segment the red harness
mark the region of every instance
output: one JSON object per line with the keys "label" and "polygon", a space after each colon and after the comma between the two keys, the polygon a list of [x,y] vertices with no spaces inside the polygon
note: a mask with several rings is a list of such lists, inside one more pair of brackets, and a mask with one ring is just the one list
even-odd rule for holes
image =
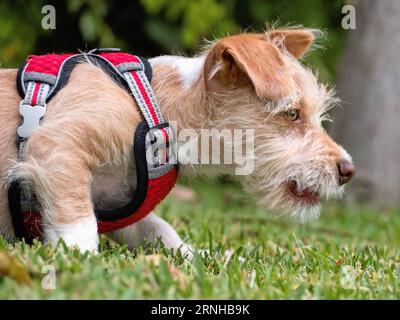
{"label": "red harness", "polygon": [[[27,61],[19,70],[17,80],[17,86],[22,99],[20,106],[20,113],[23,118],[23,122],[17,131],[18,135],[19,160],[24,161],[24,147],[27,139],[37,128],[46,111],[46,104],[68,81],[70,73],[77,63],[85,62],[91,62],[103,69],[119,85],[123,87],[132,94],[143,115],[145,121],[139,124],[136,130],[133,144],[137,177],[137,187],[129,203],[119,208],[108,210],[95,209],[95,213],[98,221],[98,229],[100,233],[113,231],[130,225],[146,216],[170,191],[176,182],[178,174],[178,167],[172,145],[175,141],[173,130],[163,118],[159,106],[151,89],[149,82],[152,76],[150,63],[144,58],[121,52],[117,49],[95,49],[86,54],[50,54],[38,56],[34,55],[28,57]],[[14,181],[9,188],[9,204],[16,236],[24,239],[29,243],[34,238],[41,238],[42,234],[41,214],[33,192],[18,181]]]}

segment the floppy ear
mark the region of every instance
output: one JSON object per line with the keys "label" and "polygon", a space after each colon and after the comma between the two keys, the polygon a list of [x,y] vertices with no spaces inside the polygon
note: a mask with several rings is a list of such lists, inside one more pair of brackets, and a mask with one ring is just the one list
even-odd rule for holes
{"label": "floppy ear", "polygon": [[243,35],[232,36],[222,39],[212,48],[207,57],[205,64],[205,70],[206,86],[207,90],[217,92],[225,88],[235,88],[247,85],[253,85],[258,95],[262,98],[272,100],[278,100],[288,96],[295,90],[295,85],[293,79],[293,71],[288,65],[287,61],[282,53],[271,43],[265,40],[265,35],[255,34],[241,34]]}
{"label": "floppy ear", "polygon": [[295,57],[299,58],[303,56],[311,46],[315,38],[314,34],[310,30],[304,29],[281,29],[283,30],[276,29],[278,30],[273,30],[266,33],[267,37],[268,38],[282,50],[284,49]]}

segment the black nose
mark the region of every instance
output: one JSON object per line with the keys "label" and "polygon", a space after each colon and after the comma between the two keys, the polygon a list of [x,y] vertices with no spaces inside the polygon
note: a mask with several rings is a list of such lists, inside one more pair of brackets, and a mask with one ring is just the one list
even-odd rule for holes
{"label": "black nose", "polygon": [[355,167],[350,161],[346,160],[342,160],[338,163],[339,181],[339,185],[342,185],[346,183],[354,176],[355,172]]}

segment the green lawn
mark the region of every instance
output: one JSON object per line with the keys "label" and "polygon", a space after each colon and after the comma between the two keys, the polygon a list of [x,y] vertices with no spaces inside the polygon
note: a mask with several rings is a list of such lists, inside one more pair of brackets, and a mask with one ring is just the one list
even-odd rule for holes
{"label": "green lawn", "polygon": [[[75,250],[69,251],[61,243],[56,250],[38,243],[31,247],[21,243],[11,245],[0,239],[0,295],[2,299],[18,298],[33,299],[43,298],[60,299],[125,299],[148,298],[174,299],[178,298],[257,299],[400,299],[400,261],[397,249],[400,243],[400,210],[382,211],[356,205],[325,204],[320,220],[311,224],[301,225],[287,221],[274,219],[246,198],[237,186],[198,181],[192,186],[200,197],[196,203],[180,202],[168,198],[157,208],[157,212],[174,226],[182,236],[199,248],[210,249],[210,255],[203,258],[197,255],[192,263],[178,257],[174,257],[166,250],[142,249],[131,252],[103,237],[100,255],[82,255]],[[56,274],[56,290],[46,290],[42,288],[43,266],[55,267]],[[223,254],[228,249],[233,249],[234,253],[228,260]],[[244,263],[239,257],[245,258]]]}

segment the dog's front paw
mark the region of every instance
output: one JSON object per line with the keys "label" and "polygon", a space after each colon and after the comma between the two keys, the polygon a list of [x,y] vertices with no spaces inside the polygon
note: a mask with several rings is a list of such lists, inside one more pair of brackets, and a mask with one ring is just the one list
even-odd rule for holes
{"label": "dog's front paw", "polygon": [[60,239],[62,239],[68,247],[80,249],[78,250],[83,253],[87,251],[94,253],[98,252],[99,239],[97,229],[97,222],[94,217],[90,217],[73,224],[67,225],[53,225],[45,230],[45,236],[48,242],[54,247],[58,245]]}

